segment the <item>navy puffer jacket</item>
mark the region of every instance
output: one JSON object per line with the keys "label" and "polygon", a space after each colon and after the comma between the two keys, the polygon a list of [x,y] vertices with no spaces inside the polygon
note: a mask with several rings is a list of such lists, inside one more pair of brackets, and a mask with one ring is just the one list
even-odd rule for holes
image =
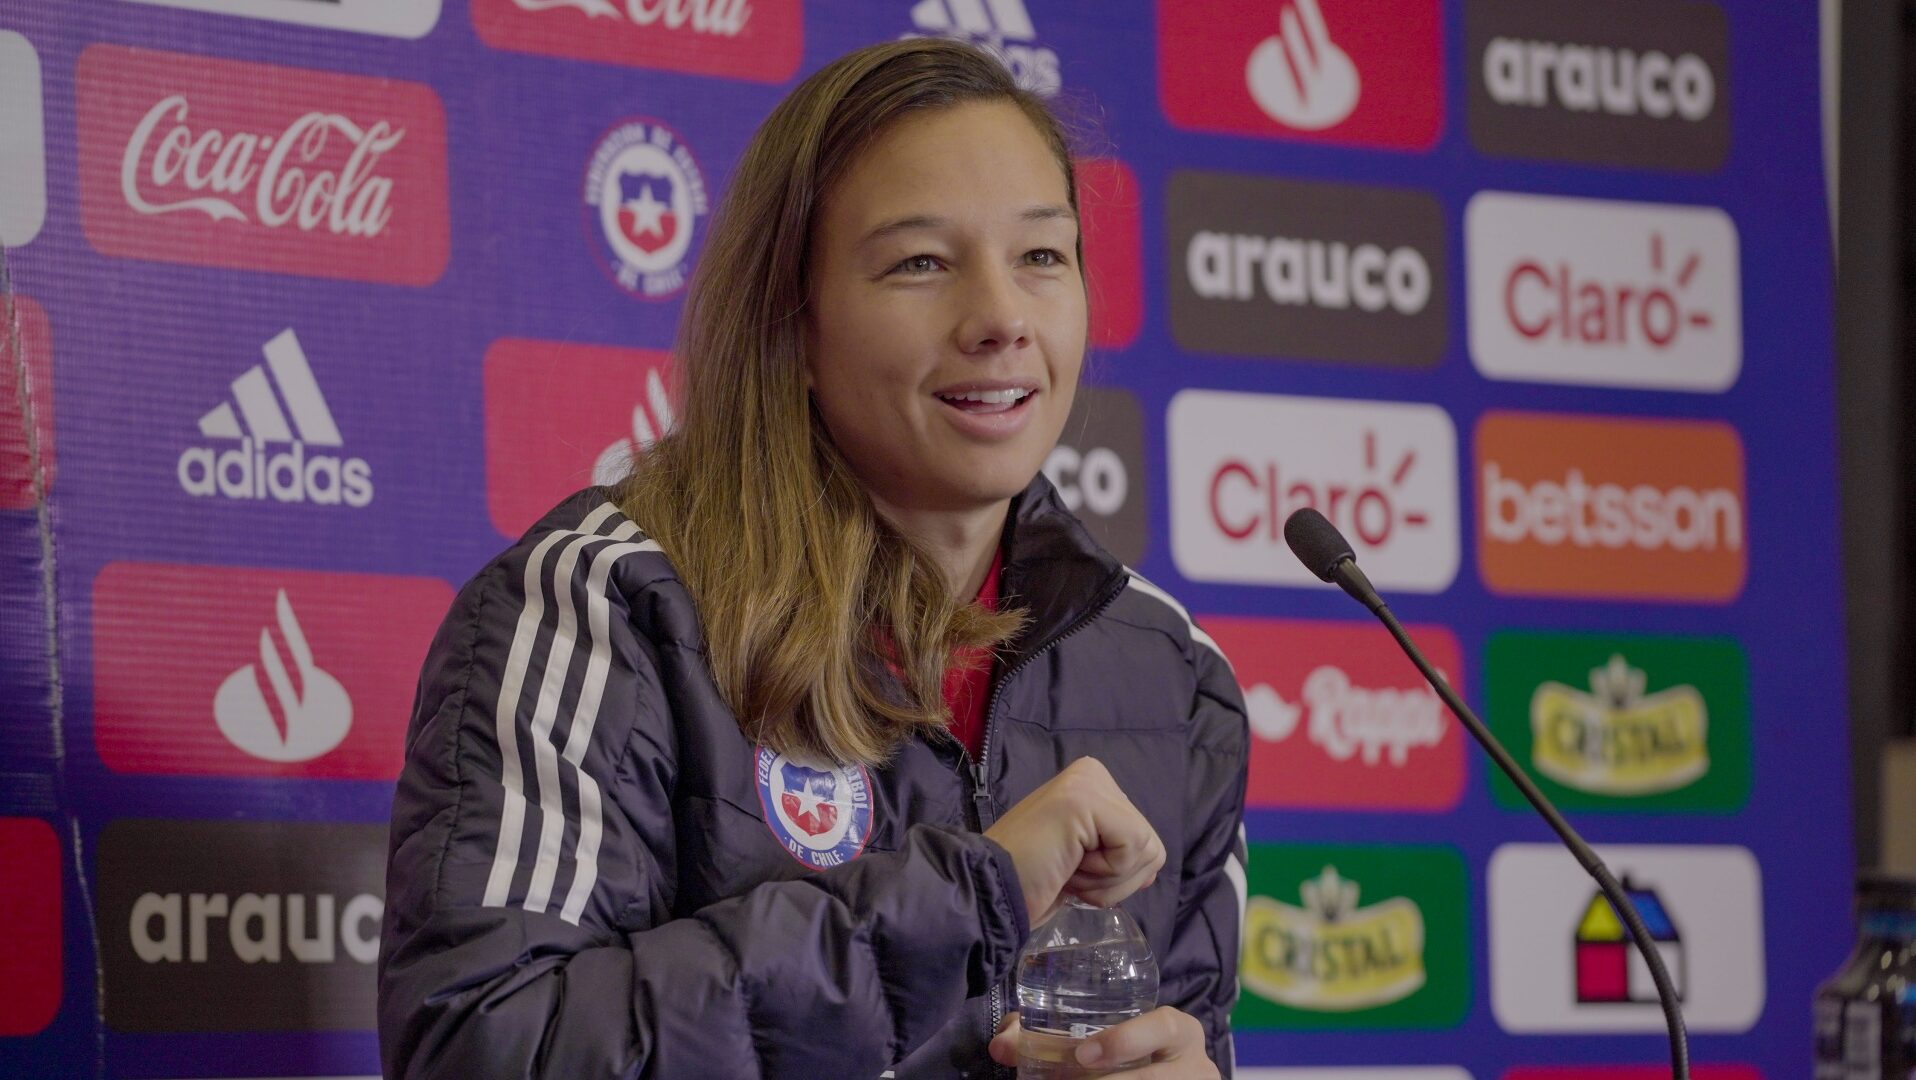
{"label": "navy puffer jacket", "polygon": [[663,554],[595,486],[569,497],[462,588],[425,662],[394,808],[379,985],[380,1046],[388,1078],[847,1078],[996,1076],[985,1045],[1008,1007],[1015,961],[1029,931],[1013,862],[981,831],[1078,756],[1096,756],[1162,837],[1168,860],[1156,883],[1123,903],[1144,927],[1162,968],[1161,1000],[1202,1020],[1211,1056],[1228,1077],[1232,1064],[1229,1025],[1245,891],[1242,815],[1249,740],[1242,695],[1223,656],[1176,602],[1102,551],[1041,474],[1014,503],[1006,526],[1002,596],[1030,611],[1032,623],[999,661],[979,766],[942,733],[911,742],[882,770],[791,761],[747,743],[709,676],[692,599]]}

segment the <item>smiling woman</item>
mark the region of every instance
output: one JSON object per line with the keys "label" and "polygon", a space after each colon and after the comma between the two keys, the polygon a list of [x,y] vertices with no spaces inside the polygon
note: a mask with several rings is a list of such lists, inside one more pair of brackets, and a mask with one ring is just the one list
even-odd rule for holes
{"label": "smiling woman", "polygon": [[771,113],[743,155],[690,287],[675,351],[682,388],[678,428],[644,451],[621,482],[570,496],[468,583],[442,625],[423,671],[394,812],[380,983],[381,1045],[388,1077],[943,1077],[992,1075],[1016,1053],[1008,985],[1031,927],[1071,897],[1132,912],[1160,961],[1163,1008],[1085,1038],[1082,1061],[1152,1061],[1153,1076],[1214,1078],[1227,1066],[1244,883],[1241,823],[1249,746],[1242,697],[1225,659],[1179,605],[1098,547],[1039,470],[1069,415],[1087,344],[1087,300],[1073,159],[1057,121],[988,54],[946,40],[910,40],[862,48],[810,76]]}

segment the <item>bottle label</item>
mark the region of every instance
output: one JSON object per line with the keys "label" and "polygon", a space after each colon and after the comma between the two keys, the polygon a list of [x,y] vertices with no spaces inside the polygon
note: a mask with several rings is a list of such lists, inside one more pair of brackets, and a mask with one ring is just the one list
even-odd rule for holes
{"label": "bottle label", "polygon": [[1880,1005],[1872,1002],[1851,1002],[1846,1006],[1844,1016],[1844,1080],[1883,1080],[1882,1067],[1882,1015]]}
{"label": "bottle label", "polygon": [[1843,1003],[1840,999],[1824,998],[1814,1002],[1815,1060],[1814,1080],[1847,1080],[1844,1047]]}

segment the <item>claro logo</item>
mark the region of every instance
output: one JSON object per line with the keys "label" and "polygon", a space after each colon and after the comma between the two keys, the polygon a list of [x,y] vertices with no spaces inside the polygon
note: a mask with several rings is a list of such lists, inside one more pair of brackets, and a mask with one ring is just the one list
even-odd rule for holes
{"label": "claro logo", "polygon": [[661,351],[521,339],[500,339],[488,348],[484,361],[487,504],[493,525],[504,535],[515,538],[568,495],[593,483],[614,483],[628,470],[634,455],[673,429],[675,409],[668,390],[671,355]]}
{"label": "claro logo", "polygon": [[1422,367],[1437,364],[1448,341],[1443,214],[1433,197],[1415,192],[1211,173],[1179,172],[1171,178],[1167,199],[1167,264],[1173,334],[1182,347],[1200,351]]}
{"label": "claro logo", "polygon": [[1370,578],[1382,587],[1418,592],[1442,592],[1455,578],[1459,557],[1455,430],[1447,413],[1433,405],[1186,390],[1173,397],[1167,419],[1174,562],[1190,580],[1327,587],[1291,555],[1282,536],[1283,522],[1296,509],[1313,506],[1337,524],[1352,542]]}
{"label": "claro logo", "polygon": [[1126,564],[1137,565],[1148,546],[1146,479],[1143,444],[1143,414],[1137,399],[1125,390],[1080,385],[1059,443],[1044,460],[1043,471],[1056,487],[1066,506],[1083,521],[1101,545]]}
{"label": "claro logo", "polygon": [[1729,216],[1718,209],[1485,192],[1472,197],[1466,212],[1470,352],[1477,369],[1490,378],[1695,391],[1725,391],[1738,379],[1742,357],[1738,231]]}
{"label": "claro logo", "polygon": [[1743,447],[1733,427],[1719,423],[1491,411],[1479,421],[1475,442],[1480,572],[1488,588],[1497,593],[1709,602],[1729,602],[1742,592],[1747,568],[1747,520]]}
{"label": "claro logo", "polygon": [[374,974],[383,909],[386,829],[378,826],[322,824],[121,819],[108,823],[100,841],[98,930],[107,986],[106,1022],[116,1032],[156,1032],[304,1030],[365,1030],[374,1027]]}
{"label": "claro logo", "polygon": [[449,246],[444,116],[438,97],[425,85],[96,44],[77,63],[82,225],[91,244],[106,255],[410,285],[431,285],[446,268]]}
{"label": "claro logo", "polygon": [[1723,164],[1730,138],[1727,23],[1722,9],[1709,0],[1467,0],[1465,18],[1471,70],[1468,112],[1472,140],[1482,151],[1495,155],[1709,172]]}
{"label": "claro logo", "polygon": [[804,46],[801,0],[473,0],[470,13],[479,38],[493,48],[769,83],[785,82],[797,71]]}

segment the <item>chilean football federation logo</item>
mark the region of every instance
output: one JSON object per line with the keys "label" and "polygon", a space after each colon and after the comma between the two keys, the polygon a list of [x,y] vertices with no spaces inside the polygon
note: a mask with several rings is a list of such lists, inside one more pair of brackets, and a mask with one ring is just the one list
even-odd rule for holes
{"label": "chilean football federation logo", "polygon": [[697,223],[709,210],[703,175],[691,153],[668,127],[646,118],[635,118],[620,123],[600,139],[585,177],[584,196],[589,232],[597,235],[608,272],[627,293],[646,299],[661,299],[678,292],[686,282]]}
{"label": "chilean football federation logo", "polygon": [[847,863],[862,853],[871,833],[872,803],[869,773],[861,766],[803,764],[762,746],[757,752],[756,779],[767,826],[783,847],[797,860],[810,868],[820,870]]}

